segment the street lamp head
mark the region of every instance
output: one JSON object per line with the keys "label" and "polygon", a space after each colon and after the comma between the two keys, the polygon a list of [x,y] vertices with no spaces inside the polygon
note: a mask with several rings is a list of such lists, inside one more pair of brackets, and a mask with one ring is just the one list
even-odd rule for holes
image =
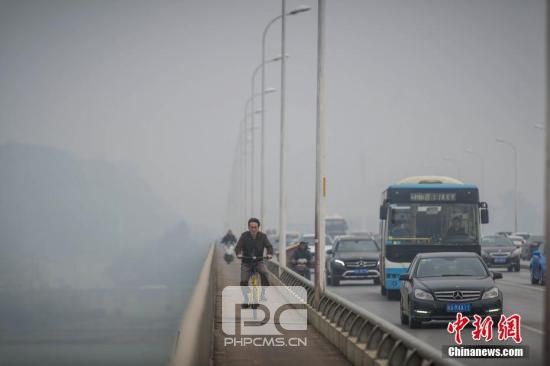
{"label": "street lamp head", "polygon": [[541,124],[535,124],[533,127],[537,129],[544,130],[544,126]]}
{"label": "street lamp head", "polygon": [[[283,56],[279,55],[267,61],[268,62],[274,62],[279,61],[283,58],[281,57]],[[290,56],[287,54],[285,54],[285,58],[287,58]]]}
{"label": "street lamp head", "polygon": [[276,92],[278,90],[275,88],[267,88],[265,89],[264,90],[264,94],[268,94]]}
{"label": "street lamp head", "polygon": [[474,152],[472,148],[467,148],[466,147],[465,152],[473,154]]}
{"label": "street lamp head", "polygon": [[289,15],[293,15],[297,14],[311,10],[311,7],[306,5],[302,5],[298,7],[287,13]]}
{"label": "street lamp head", "polygon": [[506,141],[504,139],[500,138],[496,138],[496,142],[501,143],[505,143]]}

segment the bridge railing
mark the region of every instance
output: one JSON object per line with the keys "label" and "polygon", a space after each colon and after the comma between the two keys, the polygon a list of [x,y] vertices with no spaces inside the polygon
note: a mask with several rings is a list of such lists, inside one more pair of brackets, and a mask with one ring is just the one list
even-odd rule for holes
{"label": "bridge railing", "polygon": [[461,364],[454,360],[442,357],[441,351],[434,349],[388,321],[369,311],[333,293],[325,292],[321,297],[319,308],[314,308],[314,284],[288,268],[282,268],[278,263],[270,261],[267,266],[273,278],[288,286],[302,286],[307,290],[308,321],[333,344],[355,365],[377,365],[404,366],[429,365],[456,366]]}
{"label": "bridge railing", "polygon": [[213,345],[212,340],[212,336],[214,329],[216,280],[215,282],[216,269],[213,261],[215,245],[213,244],[210,249],[205,260],[196,285],[190,300],[184,313],[175,341],[174,350],[169,365],[174,366],[184,366],[205,365],[209,365],[213,353],[212,350]]}

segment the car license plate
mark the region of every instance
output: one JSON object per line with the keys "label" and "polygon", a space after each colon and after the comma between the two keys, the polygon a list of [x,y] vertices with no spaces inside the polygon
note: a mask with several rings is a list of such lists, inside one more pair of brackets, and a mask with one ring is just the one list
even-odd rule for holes
{"label": "car license plate", "polygon": [[506,262],[506,258],[494,258],[494,263],[496,263],[501,264]]}
{"label": "car license plate", "polygon": [[368,273],[368,269],[357,269],[359,270],[355,270],[355,273],[360,274],[366,274]]}
{"label": "car license plate", "polygon": [[446,311],[449,312],[470,312],[471,308],[471,304],[469,303],[461,303],[457,304],[455,303],[451,303],[446,305]]}

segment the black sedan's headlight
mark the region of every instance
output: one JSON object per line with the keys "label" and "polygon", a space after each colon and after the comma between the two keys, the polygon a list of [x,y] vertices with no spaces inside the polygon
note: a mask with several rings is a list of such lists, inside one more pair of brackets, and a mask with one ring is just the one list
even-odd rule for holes
{"label": "black sedan's headlight", "polygon": [[417,299],[423,300],[427,300],[434,301],[433,295],[426,291],[421,289],[415,289],[414,292],[414,297]]}
{"label": "black sedan's headlight", "polygon": [[345,267],[345,263],[342,260],[336,259],[334,261],[335,264]]}
{"label": "black sedan's headlight", "polygon": [[499,291],[497,287],[494,287],[488,290],[483,293],[482,299],[490,299],[497,298],[499,295]]}

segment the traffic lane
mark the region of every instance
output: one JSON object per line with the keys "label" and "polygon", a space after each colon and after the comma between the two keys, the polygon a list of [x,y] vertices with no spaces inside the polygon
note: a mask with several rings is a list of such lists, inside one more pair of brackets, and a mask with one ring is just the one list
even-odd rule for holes
{"label": "traffic lane", "polygon": [[[440,351],[442,345],[454,345],[454,335],[448,334],[446,328],[448,322],[434,322],[424,323],[422,329],[414,330],[400,324],[399,311],[399,301],[389,301],[384,297],[380,295],[380,286],[372,284],[372,281],[343,281],[342,286],[334,287],[327,286],[327,289],[363,307],[396,325]],[[482,360],[492,365],[521,365],[542,364],[542,335],[540,329],[541,325],[534,324],[537,318],[542,316],[542,309],[538,304],[542,301],[543,293],[520,288],[501,288],[500,279],[496,284],[502,289],[504,297],[504,314],[509,315],[515,312],[522,315],[522,329],[523,345],[529,345],[530,358],[526,359],[492,359]],[[497,327],[493,329],[493,340],[489,342],[472,340],[471,333],[474,327],[468,326],[462,333],[463,344],[488,345],[515,344],[513,340],[503,341],[498,341],[498,334]],[[464,364],[471,365],[479,364],[480,359],[460,359]],[[509,273],[510,282],[521,281],[515,278],[519,273]],[[528,294],[534,294],[534,298]]]}
{"label": "traffic lane", "polygon": [[[334,292],[380,316],[425,342],[440,351],[442,345],[454,345],[454,336],[448,333],[446,329],[448,323],[444,322],[434,322],[424,323],[422,329],[412,330],[407,327],[400,324],[399,313],[399,301],[389,301],[384,297],[380,295],[380,288],[371,284],[367,281],[360,283],[348,281],[349,282],[343,282],[343,286],[337,287],[328,287],[328,290]],[[521,365],[542,364],[542,334],[528,329],[522,324],[523,345],[529,345],[530,358],[526,359],[492,359],[482,360],[492,365]],[[503,341],[498,341],[498,336],[497,329],[494,327],[493,340],[489,343],[482,341],[476,341],[472,339],[471,332],[473,329],[470,325],[462,333],[463,344],[470,344],[479,345],[484,344],[489,345],[493,344],[498,345],[508,344],[511,345],[515,344],[513,340]],[[475,365],[479,364],[480,359],[461,359],[460,361],[468,365]],[[505,300],[504,314],[511,314],[510,310]],[[506,300],[508,295],[504,294]],[[541,312],[540,307],[537,311]]]}
{"label": "traffic lane", "polygon": [[546,290],[546,286],[534,285],[530,284],[530,275],[528,271],[522,271],[518,272],[503,272],[503,278],[496,280],[497,286],[502,290],[504,297],[504,310],[507,315],[514,313],[521,315],[522,326],[530,328],[531,331],[538,333],[542,336],[543,332],[543,324],[544,318],[543,314],[544,304],[544,294]]}
{"label": "traffic lane", "polygon": [[[544,296],[545,286],[535,285],[529,284],[530,276],[527,271],[513,272],[507,272],[503,270],[503,278],[496,280],[496,283],[503,293],[504,297],[504,312],[508,315],[518,312],[522,317],[522,324],[531,328],[533,332],[541,334],[543,330],[543,320]],[[368,304],[373,306],[376,311],[384,312],[384,317],[393,315],[386,306],[388,301],[380,294],[380,286],[373,286],[372,281],[343,281],[341,287],[326,287],[330,290],[336,289],[336,293],[341,294],[345,297],[359,301],[365,300]],[[356,287],[365,287],[367,298],[362,297],[363,292]],[[399,316],[399,306],[398,301],[396,307]],[[495,272],[502,271],[495,268]]]}

